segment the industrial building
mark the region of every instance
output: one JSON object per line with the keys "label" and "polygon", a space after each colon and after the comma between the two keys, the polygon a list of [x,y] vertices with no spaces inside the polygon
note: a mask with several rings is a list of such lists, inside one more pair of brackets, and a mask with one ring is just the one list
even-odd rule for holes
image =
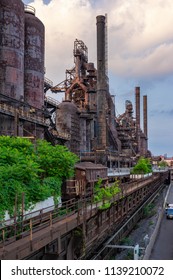
{"label": "industrial building", "polygon": [[[53,145],[60,144],[66,145],[70,150],[78,155],[81,161],[89,161],[95,163],[100,163],[109,167],[131,167],[136,160],[141,156],[148,156],[147,109],[147,95],[143,96],[143,129],[141,129],[140,100],[140,87],[136,87],[134,92],[136,103],[134,116],[132,101],[127,100],[125,104],[125,113],[116,117],[114,99],[109,90],[109,80],[107,74],[107,16],[100,15],[96,17],[97,43],[97,66],[88,60],[88,49],[84,42],[75,38],[73,51],[74,59],[74,65],[71,69],[67,69],[65,75],[65,80],[55,85],[45,77],[44,53],[45,47],[45,36],[44,25],[36,16],[35,9],[30,6],[25,6],[21,0],[0,0],[0,23],[1,27],[0,32],[0,135],[4,135],[39,138],[49,140]],[[46,95],[48,90],[54,93],[64,92],[64,101],[61,103]]]}

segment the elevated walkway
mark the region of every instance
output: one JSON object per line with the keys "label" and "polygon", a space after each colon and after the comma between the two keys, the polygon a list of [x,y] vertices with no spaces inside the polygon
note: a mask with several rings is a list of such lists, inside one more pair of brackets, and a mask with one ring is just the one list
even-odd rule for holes
{"label": "elevated walkway", "polygon": [[[73,231],[72,230],[81,226],[85,232],[87,226],[88,229],[88,233],[85,238],[87,238],[87,246],[92,248],[94,241],[104,235],[109,228],[105,225],[115,226],[116,223],[122,219],[139,204],[141,203],[144,197],[152,193],[152,183],[154,188],[166,178],[160,174],[156,174],[151,177],[134,182],[131,184],[126,184],[122,185],[122,191],[109,200],[113,208],[99,211],[101,202],[94,204],[92,198],[75,201],[77,200],[70,201],[60,207],[56,207],[55,209],[48,212],[40,211],[37,216],[29,219],[23,219],[15,223],[13,217],[13,224],[4,226],[1,225],[1,235],[2,237],[0,245],[0,259],[23,259],[28,257],[35,252],[54,241],[58,244],[57,255],[61,253],[62,251],[61,237]],[[103,214],[101,225],[98,221],[97,215],[102,215]],[[131,196],[130,200],[126,200]],[[102,222],[106,219],[104,223]]]}
{"label": "elevated walkway", "polygon": [[[11,105],[1,102],[0,103],[0,113],[8,115],[14,117],[17,115],[19,119],[22,119],[33,123],[33,122],[43,126],[48,126],[45,121],[45,118],[40,116],[33,112],[27,111],[23,111],[25,110],[21,107],[17,108]],[[34,108],[33,110],[35,110]]]}

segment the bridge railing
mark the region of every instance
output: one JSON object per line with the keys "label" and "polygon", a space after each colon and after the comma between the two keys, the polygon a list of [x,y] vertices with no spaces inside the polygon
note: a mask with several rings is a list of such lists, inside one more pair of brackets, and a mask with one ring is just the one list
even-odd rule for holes
{"label": "bridge railing", "polygon": [[61,220],[70,215],[72,215],[78,211],[78,206],[76,201],[74,200],[70,200],[70,201],[53,206],[51,206],[35,211],[28,213],[24,215],[21,214],[17,216],[7,220],[3,221],[1,221],[0,228],[1,231],[0,242],[2,248],[2,242],[4,245],[4,242],[8,244],[9,244],[26,236],[30,235],[30,239],[33,233],[39,230],[48,226],[50,226],[51,227],[53,223],[59,220]]}
{"label": "bridge railing", "polygon": [[[52,206],[23,215],[19,215],[18,217],[13,217],[5,221],[1,221],[0,228],[0,247],[7,245],[25,237],[28,237],[29,240],[32,240],[32,234],[46,227],[52,227],[54,223],[64,220],[64,221],[71,216],[75,215],[75,220],[76,218],[80,225],[81,217],[91,217],[105,201],[94,202],[94,196],[87,198],[82,198],[79,200],[74,199],[61,204],[54,207]],[[113,197],[112,200],[113,202],[119,198],[119,194]],[[65,222],[68,223],[68,221]]]}
{"label": "bridge railing", "polygon": [[[98,210],[104,203],[108,201],[112,203],[116,201],[134,191],[139,188],[141,188],[144,183],[145,185],[147,180],[152,180],[150,178],[143,180],[138,180],[138,183],[134,182],[131,184],[122,184],[120,187],[121,191],[113,196],[110,200],[104,199],[95,203],[94,196],[87,198],[82,198],[78,200],[73,199],[63,203],[53,206],[47,207],[38,211],[35,211],[25,215],[19,215],[18,217],[14,217],[10,219],[5,221],[1,221],[0,228],[0,246],[1,248],[7,245],[25,237],[28,237],[28,240],[32,240],[33,233],[41,230],[46,227],[52,228],[53,224],[57,222],[63,221],[68,229],[69,216],[70,217],[77,221],[79,226],[83,219],[87,219],[95,215]],[[158,178],[158,175],[153,175],[153,179]]]}
{"label": "bridge railing", "polygon": [[114,175],[115,173],[115,175],[120,174],[130,174],[131,168],[108,168],[108,174],[112,175],[110,174]]}

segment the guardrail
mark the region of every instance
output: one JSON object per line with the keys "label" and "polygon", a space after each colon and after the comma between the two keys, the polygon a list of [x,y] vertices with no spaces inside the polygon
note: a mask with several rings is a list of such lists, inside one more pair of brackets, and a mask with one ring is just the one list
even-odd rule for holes
{"label": "guardrail", "polygon": [[161,168],[157,167],[159,168],[153,168],[153,170],[151,171],[156,172],[164,172],[169,170],[169,168],[167,167],[159,167]]}
{"label": "guardrail", "polygon": [[[71,217],[72,219],[80,221],[81,214],[86,216],[89,218],[95,215],[100,206],[105,203],[105,199],[98,202],[94,202],[94,196],[78,200],[72,199],[64,203],[59,204],[54,206],[50,206],[24,215],[15,216],[10,219],[5,221],[1,221],[0,230],[0,247],[3,247],[23,238],[28,236],[31,241],[34,233],[41,230],[46,227],[52,227],[52,225],[63,220],[68,224],[67,218]],[[113,196],[109,201],[110,203],[114,203],[124,196],[128,195],[152,180],[150,178],[143,180],[138,180],[138,183],[134,182],[131,184],[120,184],[121,191]],[[158,179],[158,175],[153,176],[153,180]],[[29,217],[32,215],[32,218]]]}
{"label": "guardrail", "polygon": [[108,168],[108,173],[116,174],[117,173],[125,173],[130,174],[131,168]]}
{"label": "guardrail", "polygon": [[49,79],[45,77],[44,78],[44,83],[50,86],[51,87],[53,87],[53,82]]}
{"label": "guardrail", "polygon": [[53,130],[53,128],[51,131],[52,135],[57,137],[58,138],[66,140],[70,140],[71,138],[71,134],[66,132],[62,132],[57,130]]}
{"label": "guardrail", "polygon": [[45,101],[55,106],[57,106],[61,103],[59,101],[49,96],[46,96],[45,99]]}
{"label": "guardrail", "polygon": [[24,9],[26,13],[27,12],[35,15],[35,11],[36,11],[34,7],[29,5],[24,5]]}
{"label": "guardrail", "polygon": [[[25,111],[24,111],[22,107],[20,108],[16,108],[8,104],[7,104],[0,102],[0,111],[4,113],[9,114],[13,116],[15,116],[16,112],[19,116],[19,118],[25,119],[29,120],[33,122],[37,122],[43,125],[46,125],[44,117],[38,116],[38,115],[34,113],[35,109],[36,108],[33,108],[33,112]],[[31,109],[32,111],[32,108]]]}

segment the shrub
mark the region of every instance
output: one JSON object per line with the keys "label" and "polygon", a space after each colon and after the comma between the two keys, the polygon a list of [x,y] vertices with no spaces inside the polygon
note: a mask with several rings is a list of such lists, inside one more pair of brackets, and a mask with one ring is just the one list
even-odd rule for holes
{"label": "shrub", "polygon": [[17,203],[17,209],[19,212],[21,208],[23,193],[25,200],[25,210],[28,210],[30,206],[51,196],[54,196],[55,203],[57,201],[57,197],[61,195],[61,185],[63,180],[74,175],[74,165],[78,160],[77,156],[69,151],[66,147],[58,145],[57,146],[53,146],[45,140],[38,140],[35,145],[30,142],[30,140],[19,137],[0,136],[0,210],[0,215],[2,220],[7,210],[11,216],[14,211],[15,203]]}
{"label": "shrub", "polygon": [[142,157],[138,160],[138,161],[136,165],[133,168],[131,173],[134,174],[144,174],[151,173],[152,171],[152,166],[149,159]]}

